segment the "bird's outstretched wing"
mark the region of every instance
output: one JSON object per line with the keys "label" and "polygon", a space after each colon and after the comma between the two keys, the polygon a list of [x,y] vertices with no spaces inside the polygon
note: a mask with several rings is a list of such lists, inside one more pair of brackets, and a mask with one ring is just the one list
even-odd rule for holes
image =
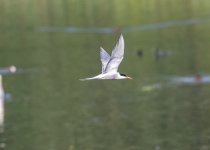
{"label": "bird's outstretched wing", "polygon": [[102,65],[102,73],[104,73],[106,67],[110,59],[110,55],[101,47],[100,48],[100,57]]}
{"label": "bird's outstretched wing", "polygon": [[124,54],[124,40],[122,35],[121,35],[112,52],[109,62],[108,62],[104,71],[105,73],[110,72],[117,72],[119,66],[123,58]]}

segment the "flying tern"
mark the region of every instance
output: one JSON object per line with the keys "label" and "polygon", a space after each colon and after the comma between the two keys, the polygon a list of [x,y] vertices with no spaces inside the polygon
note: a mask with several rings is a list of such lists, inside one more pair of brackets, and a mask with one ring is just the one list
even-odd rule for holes
{"label": "flying tern", "polygon": [[123,59],[124,53],[124,40],[122,35],[121,35],[113,50],[112,49],[111,57],[101,46],[100,49],[100,57],[102,65],[102,69],[101,74],[98,75],[94,77],[88,78],[80,79],[81,81],[90,80],[94,80],[111,79],[131,79],[133,78],[129,77],[126,75],[118,72],[118,68],[120,64]]}

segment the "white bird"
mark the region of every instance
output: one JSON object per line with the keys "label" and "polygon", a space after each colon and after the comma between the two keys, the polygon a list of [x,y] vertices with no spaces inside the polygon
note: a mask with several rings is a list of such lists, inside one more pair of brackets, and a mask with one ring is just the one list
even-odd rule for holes
{"label": "white bird", "polygon": [[97,79],[95,80],[110,79],[131,79],[133,78],[129,77],[126,75],[118,72],[118,68],[123,58],[124,54],[124,40],[122,35],[121,35],[112,52],[111,57],[101,46],[100,49],[100,55],[102,66],[102,70],[101,74],[98,75],[94,77],[81,79],[79,80],[83,81],[88,80],[92,80]]}

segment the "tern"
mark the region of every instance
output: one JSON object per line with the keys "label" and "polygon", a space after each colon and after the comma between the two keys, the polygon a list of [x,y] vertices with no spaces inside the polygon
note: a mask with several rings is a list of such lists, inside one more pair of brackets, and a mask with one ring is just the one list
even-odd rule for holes
{"label": "tern", "polygon": [[123,59],[124,53],[124,39],[122,35],[121,33],[121,35],[113,50],[112,49],[111,57],[101,46],[100,49],[100,57],[102,65],[102,69],[101,74],[98,75],[94,77],[88,78],[80,79],[81,81],[90,80],[96,80],[111,79],[115,80],[122,79],[132,79],[132,78],[122,73],[120,73],[118,72],[118,68],[120,64]]}

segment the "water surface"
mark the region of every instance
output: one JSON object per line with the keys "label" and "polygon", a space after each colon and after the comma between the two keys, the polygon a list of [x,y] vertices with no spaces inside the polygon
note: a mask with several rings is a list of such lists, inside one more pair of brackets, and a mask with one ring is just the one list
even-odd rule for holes
{"label": "water surface", "polygon": [[[3,80],[4,90],[12,94],[12,101],[5,104],[5,131],[0,137],[1,142],[7,144],[5,149],[16,150],[22,150],[26,149],[35,150],[133,150],[145,149],[150,150],[206,150],[210,149],[210,126],[209,115],[210,99],[210,84],[181,84],[171,83],[170,79],[174,77],[182,77],[193,76],[199,73],[204,74],[209,74],[210,46],[209,40],[210,10],[210,2],[206,0],[178,0],[174,1],[160,0],[134,0],[130,1],[120,0],[87,0],[54,0],[48,1],[38,0],[34,1],[30,0],[1,0],[0,5],[0,57],[1,67],[14,65],[18,68],[27,69],[38,68],[38,71],[30,71],[17,74],[5,75]],[[125,41],[125,57],[119,69],[135,79],[127,81],[98,81],[82,82],[77,79],[94,75],[100,73],[99,47],[103,46],[110,53],[121,32],[123,33]],[[156,53],[157,48],[161,50],[163,55]],[[136,52],[140,49],[144,53],[140,55]],[[75,29],[70,31],[65,29]]]}

